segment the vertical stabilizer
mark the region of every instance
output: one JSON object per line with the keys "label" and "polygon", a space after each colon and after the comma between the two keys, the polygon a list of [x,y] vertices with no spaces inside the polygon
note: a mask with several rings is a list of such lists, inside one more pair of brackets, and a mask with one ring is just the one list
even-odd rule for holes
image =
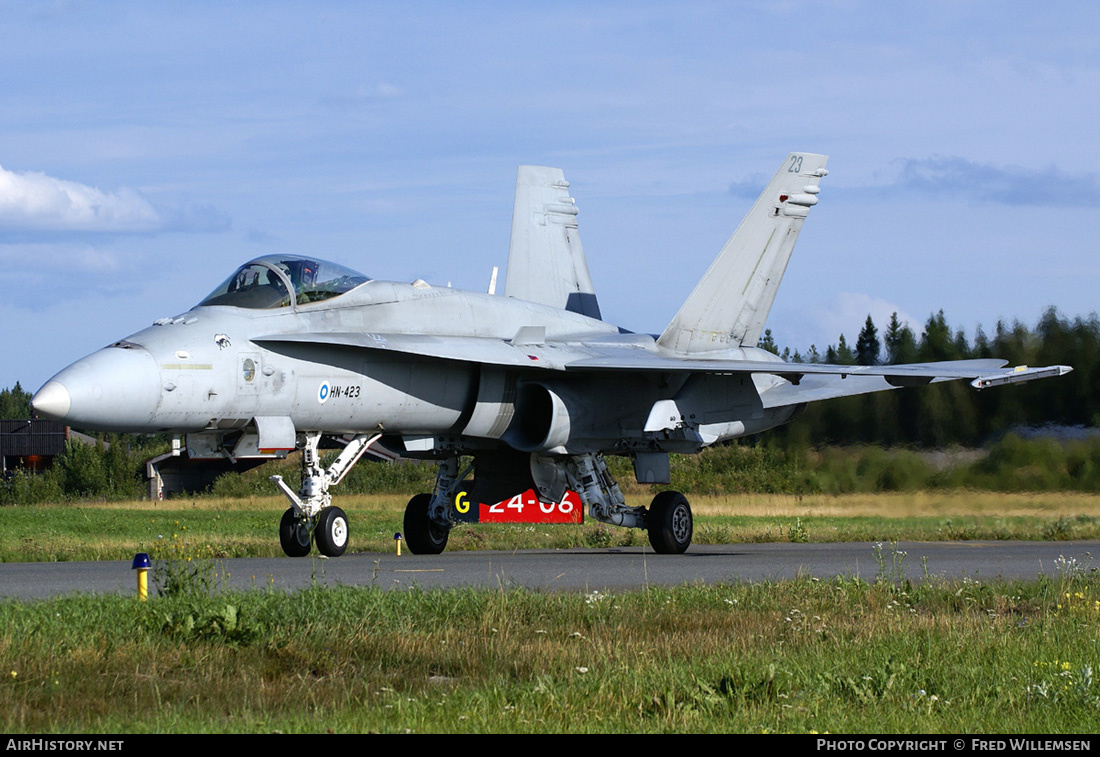
{"label": "vertical stabilizer", "polygon": [[504,295],[557,307],[598,319],[600,313],[579,235],[575,201],[568,193],[569,185],[560,169],[534,166],[520,166],[518,171],[508,264]]}
{"label": "vertical stabilizer", "polygon": [[820,179],[826,175],[826,156],[806,153],[791,153],[659,339],[660,346],[683,352],[700,352],[742,346],[756,346],[805,217],[817,200]]}

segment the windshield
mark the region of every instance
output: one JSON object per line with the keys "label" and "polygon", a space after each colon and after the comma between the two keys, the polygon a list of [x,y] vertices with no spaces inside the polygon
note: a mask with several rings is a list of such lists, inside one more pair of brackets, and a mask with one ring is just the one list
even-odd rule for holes
{"label": "windshield", "polygon": [[263,309],[285,307],[293,302],[299,305],[326,300],[344,293],[368,281],[368,277],[333,263],[292,255],[272,255],[253,260],[240,268],[201,302],[199,306],[224,305],[255,309]]}

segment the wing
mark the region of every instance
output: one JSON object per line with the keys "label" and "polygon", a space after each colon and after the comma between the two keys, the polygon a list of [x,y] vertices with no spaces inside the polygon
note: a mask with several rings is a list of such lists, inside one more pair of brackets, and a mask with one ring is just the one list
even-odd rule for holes
{"label": "wing", "polygon": [[571,311],[597,319],[601,316],[579,236],[575,200],[569,195],[567,182],[561,169],[535,166],[520,166],[518,172],[505,291],[504,295]]}
{"label": "wing", "polygon": [[1006,360],[984,359],[878,366],[789,363],[778,360],[758,360],[690,358],[664,355],[641,347],[640,335],[622,336],[637,342],[634,346],[600,344],[599,339],[586,342],[548,342],[539,337],[540,327],[523,327],[512,340],[483,337],[364,333],[353,332],[277,334],[253,338],[254,342],[268,346],[287,344],[340,347],[394,352],[441,360],[453,360],[533,371],[678,373],[745,374],[776,377],[772,382],[760,382],[759,389],[764,408],[780,407],[833,398],[952,380],[966,379],[977,389],[1067,374],[1073,368],[1062,365],[1038,367],[1017,366],[1005,369]]}
{"label": "wing", "polygon": [[781,361],[762,361],[668,357],[656,354],[644,353],[624,356],[603,356],[572,361],[566,366],[568,370],[623,370],[728,374],[750,374],[776,377],[783,380],[759,386],[763,407],[770,408],[938,382],[965,379],[976,389],[1061,375],[1072,371],[1071,367],[1062,365],[1039,367],[1017,366],[1005,369],[1006,361],[998,359],[981,359],[878,366],[788,363]]}

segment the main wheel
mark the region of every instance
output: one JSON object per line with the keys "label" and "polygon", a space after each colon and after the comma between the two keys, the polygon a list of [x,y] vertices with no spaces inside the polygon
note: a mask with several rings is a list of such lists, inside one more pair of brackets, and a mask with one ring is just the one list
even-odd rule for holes
{"label": "main wheel", "polygon": [[445,550],[450,530],[440,527],[429,518],[428,507],[431,501],[431,494],[422,493],[414,496],[407,505],[404,516],[404,538],[408,547],[413,554],[438,554]]}
{"label": "main wheel", "polygon": [[344,554],[348,544],[349,532],[346,514],[338,507],[331,506],[322,509],[319,514],[315,530],[315,539],[319,552],[323,555],[331,557],[337,557]]}
{"label": "main wheel", "polygon": [[311,547],[311,533],[308,523],[299,518],[294,508],[289,508],[284,513],[281,520],[279,530],[281,546],[286,555],[292,557],[301,557],[309,554]]}
{"label": "main wheel", "polygon": [[650,542],[655,552],[661,554],[682,554],[690,544],[693,533],[693,518],[688,501],[682,493],[674,491],[660,492],[653,500],[648,511],[648,532]]}

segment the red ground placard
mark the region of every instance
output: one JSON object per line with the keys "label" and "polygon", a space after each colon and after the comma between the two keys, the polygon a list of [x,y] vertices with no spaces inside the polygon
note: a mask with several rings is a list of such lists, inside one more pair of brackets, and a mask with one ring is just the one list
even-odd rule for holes
{"label": "red ground placard", "polygon": [[490,505],[479,502],[479,523],[570,523],[579,524],[583,522],[583,510],[578,494],[568,490],[560,502],[550,503],[540,502],[534,491],[530,489],[509,499]]}

